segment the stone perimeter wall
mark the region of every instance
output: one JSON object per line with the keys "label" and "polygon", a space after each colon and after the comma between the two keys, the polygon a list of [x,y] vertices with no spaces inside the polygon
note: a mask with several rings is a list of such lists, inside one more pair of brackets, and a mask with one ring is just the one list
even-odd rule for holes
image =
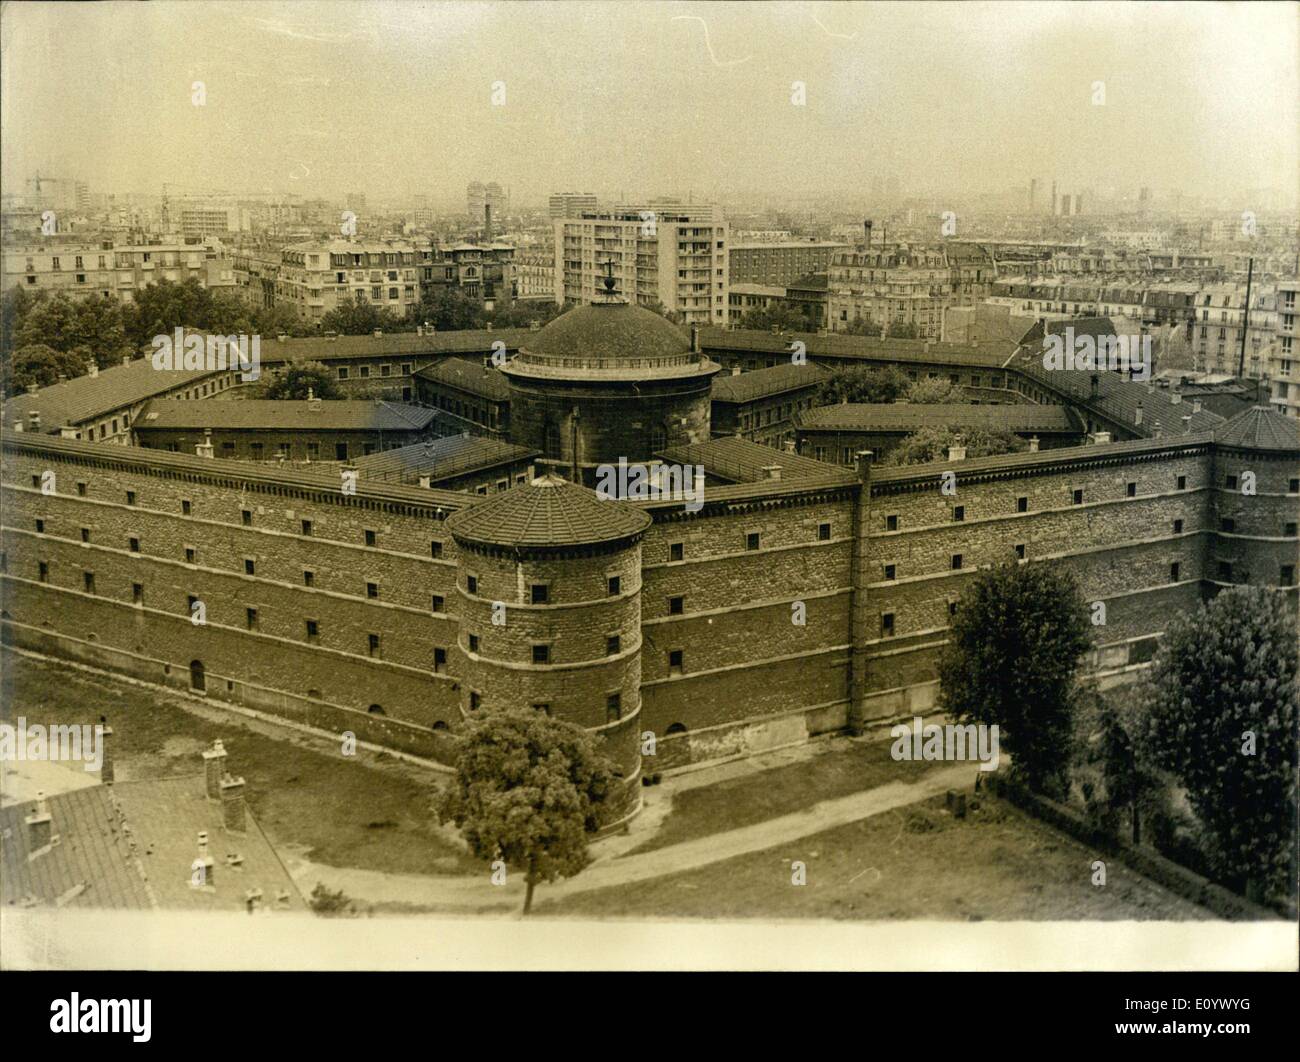
{"label": "stone perimeter wall", "polygon": [[[1107,677],[1141,664],[1170,617],[1234,581],[1279,587],[1281,567],[1296,564],[1300,493],[1294,492],[1295,455],[1221,450],[1203,438],[1069,449],[1032,455],[1015,471],[981,472],[979,461],[957,466],[957,495],[942,494],[938,472],[867,471],[867,491],[852,483],[815,488],[784,481],[766,490],[714,488],[700,513],[657,504],[640,547],[639,646],[615,605],[590,621],[566,615],[566,629],[587,655],[610,630],[624,631],[623,651],[640,655],[639,683],[628,668],[601,680],[624,693],[625,723],[612,730],[626,759],[627,718],[658,738],[655,769],[752,753],[846,726],[928,710],[935,702],[935,660],[947,637],[948,609],[973,573],[1022,542],[1027,562],[1053,560],[1075,570],[1087,599],[1107,605],[1091,667]],[[205,695],[444,761],[467,703],[470,664],[462,629],[466,564],[442,521],[460,500],[447,492],[419,492],[435,500],[387,501],[241,480],[226,462],[189,459],[154,464],[140,451],[5,436],[3,467],[3,635],[14,644],[180,688],[191,688],[191,662],[202,661]],[[528,580],[504,569],[483,587],[522,607]],[[851,714],[856,621],[861,692]],[[206,624],[191,623],[188,597],[204,602]],[[595,727],[605,688],[578,722]],[[56,475],[56,494],[43,494],[38,483],[47,469]],[[1239,492],[1244,471],[1256,473],[1256,494]],[[576,573],[538,570],[528,574],[559,581]],[[477,623],[489,638],[495,633],[486,614]]]}

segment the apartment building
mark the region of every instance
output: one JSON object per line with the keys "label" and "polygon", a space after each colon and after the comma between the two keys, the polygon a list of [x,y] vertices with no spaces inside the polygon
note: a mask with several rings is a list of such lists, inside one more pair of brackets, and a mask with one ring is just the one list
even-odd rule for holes
{"label": "apartment building", "polygon": [[835,253],[849,248],[844,243],[814,240],[785,240],[781,241],[758,241],[732,244],[729,250],[729,277],[732,284],[783,286],[811,273],[826,272]]}
{"label": "apartment building", "polygon": [[843,332],[855,321],[868,318],[882,329],[894,323],[914,324],[919,338],[937,338],[941,335],[944,309],[955,302],[950,270],[944,250],[900,245],[861,247],[834,254],[828,272],[830,329]]}
{"label": "apartment building", "polygon": [[729,286],[728,227],[717,208],[651,203],[644,207],[620,207],[610,211],[590,212],[578,218],[555,219],[555,301],[588,304],[605,301],[606,279],[613,278],[616,293],[642,307],[661,303],[665,310],[677,313],[684,325],[724,325],[728,322]]}
{"label": "apartment building", "polygon": [[291,307],[301,319],[318,321],[335,308],[357,301],[366,302],[404,317],[412,311],[419,301],[416,248],[408,242],[385,240],[339,240],[297,243],[284,248],[275,284],[275,302]]}
{"label": "apartment building", "polygon": [[19,286],[29,291],[62,293],[75,298],[93,295],[110,295],[132,300],[136,292],[163,279],[179,284],[193,278],[206,288],[232,289],[236,286],[233,263],[216,240],[189,240],[154,243],[119,243],[111,239],[74,241],[52,240],[9,246],[3,251],[3,291]]}

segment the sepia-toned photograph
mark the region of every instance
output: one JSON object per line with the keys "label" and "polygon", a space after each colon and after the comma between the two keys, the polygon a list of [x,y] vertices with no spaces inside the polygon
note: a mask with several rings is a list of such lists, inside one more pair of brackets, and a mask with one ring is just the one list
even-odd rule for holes
{"label": "sepia-toned photograph", "polygon": [[[167,0],[0,5],[0,608],[0,965],[7,971],[245,971],[332,971],[1293,972],[1297,970],[1297,689],[1300,593],[1300,6],[1292,2],[667,2],[663,0]],[[150,1009],[115,1008],[67,977],[48,982],[38,1026],[149,1040]],[[1113,1019],[1139,1032],[1231,1035],[1241,998],[1169,1011],[1120,989]]]}

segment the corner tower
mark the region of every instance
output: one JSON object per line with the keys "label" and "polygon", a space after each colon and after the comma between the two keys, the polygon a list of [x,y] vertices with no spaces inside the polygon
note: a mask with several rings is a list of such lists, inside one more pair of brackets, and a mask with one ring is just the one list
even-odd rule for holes
{"label": "corner tower", "polygon": [[550,474],[455,513],[445,521],[459,552],[461,714],[466,718],[486,708],[511,706],[543,711],[597,733],[620,770],[622,784],[613,801],[606,825],[613,824],[639,811],[641,628],[641,539],[652,518],[631,504],[599,498],[594,492]]}

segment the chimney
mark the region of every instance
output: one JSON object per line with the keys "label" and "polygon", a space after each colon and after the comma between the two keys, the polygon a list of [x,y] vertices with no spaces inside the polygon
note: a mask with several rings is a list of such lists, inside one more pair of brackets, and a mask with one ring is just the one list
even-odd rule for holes
{"label": "chimney", "polygon": [[374,329],[372,334],[376,338],[382,337],[383,333],[382,329],[378,328]]}
{"label": "chimney", "polygon": [[486,243],[491,243],[492,239],[492,212],[490,202],[484,206],[484,231]]}
{"label": "chimney", "polygon": [[734,363],[731,368],[731,376],[737,376],[741,375],[742,370],[739,363]]}
{"label": "chimney", "polygon": [[762,478],[766,480],[780,480],[781,476],[782,466],[777,465],[762,466]]}
{"label": "chimney", "polygon": [[192,888],[215,887],[215,877],[214,872],[215,864],[208,851],[208,831],[200,831],[197,836],[198,855],[191,865],[191,871],[190,884]]}
{"label": "chimney", "polygon": [[67,382],[68,378],[66,374],[62,373],[58,373],[56,378],[58,383],[62,383]]}
{"label": "chimney", "polygon": [[1094,373],[1090,378],[1090,397],[1094,399],[1099,398],[1099,375]]}
{"label": "chimney", "polygon": [[691,330],[691,351],[694,353],[700,353],[699,329],[698,325],[692,325]]}
{"label": "chimney", "polygon": [[214,448],[211,439],[211,429],[205,429],[205,433],[204,442],[196,445],[195,449],[198,456],[205,458],[214,458]]}
{"label": "chimney", "polygon": [[791,438],[783,439],[782,446],[783,452],[792,453],[796,453],[796,441]]}
{"label": "chimney", "polygon": [[866,483],[870,477],[870,470],[874,456],[872,451],[868,450],[855,451],[855,459],[858,476],[861,482]]}
{"label": "chimney", "polygon": [[962,440],[958,440],[949,446],[947,458],[948,462],[955,462],[965,460],[967,455],[967,449]]}
{"label": "chimney", "polygon": [[52,826],[52,819],[45,801],[43,791],[38,791],[36,806],[32,813],[26,816],[24,820],[27,828],[29,854],[33,854],[51,845],[53,841]]}
{"label": "chimney", "polygon": [[100,724],[101,728],[100,735],[101,764],[100,779],[101,783],[111,785],[114,781],[114,767],[112,755],[112,739],[114,731],[107,723],[106,717],[101,716]]}
{"label": "chimney", "polygon": [[424,328],[423,324],[417,324],[417,328],[416,332],[417,336],[424,336]]}
{"label": "chimney", "polygon": [[28,383],[26,386],[26,394],[33,395],[37,394],[39,389],[38,384],[34,383]]}
{"label": "chimney", "polygon": [[540,320],[532,319],[529,323],[529,332],[536,332],[540,330],[541,326]]}
{"label": "chimney", "polygon": [[1190,434],[1192,417],[1191,415],[1185,415],[1181,418],[1184,426],[1184,434]]}
{"label": "chimney", "polygon": [[1134,424],[1137,426],[1141,426],[1143,422],[1143,405],[1141,401],[1139,401],[1136,408],[1134,416]]}
{"label": "chimney", "polygon": [[419,475],[419,486],[426,489],[431,487],[431,475]]}
{"label": "chimney", "polygon": [[132,359],[128,356],[123,356],[122,361],[122,366],[129,366]]}
{"label": "chimney", "polygon": [[1200,398],[1193,398],[1192,410],[1194,414],[1202,412],[1202,404]]}
{"label": "chimney", "polygon": [[288,336],[284,333],[279,333],[277,336],[277,340],[282,343],[287,341]]}
{"label": "chimney", "polygon": [[87,363],[86,369],[86,373],[89,378],[97,378],[99,371],[97,364],[93,361]]}
{"label": "chimney", "polygon": [[1040,448],[1040,440],[1038,436],[1034,435],[1029,440],[1029,452],[1039,452]]}
{"label": "chimney", "polygon": [[1096,431],[1093,436],[1093,440],[1094,444],[1107,444],[1111,442],[1111,433],[1106,431]]}
{"label": "chimney", "polygon": [[227,753],[220,739],[215,739],[211,749],[203,752],[202,757],[205,763],[205,784],[206,794],[209,799],[220,799],[221,795],[220,784],[225,771],[225,762]]}
{"label": "chimney", "polygon": [[245,781],[242,777],[236,778],[228,774],[222,778],[219,788],[225,829],[234,832],[244,832],[246,828],[246,818],[244,792]]}
{"label": "chimney", "polygon": [[313,389],[309,387],[307,399],[307,407],[309,411],[320,412],[323,408],[323,400],[314,395]]}
{"label": "chimney", "polygon": [[1180,392],[1172,391],[1170,397],[1171,404],[1180,404],[1182,401],[1182,396]]}

